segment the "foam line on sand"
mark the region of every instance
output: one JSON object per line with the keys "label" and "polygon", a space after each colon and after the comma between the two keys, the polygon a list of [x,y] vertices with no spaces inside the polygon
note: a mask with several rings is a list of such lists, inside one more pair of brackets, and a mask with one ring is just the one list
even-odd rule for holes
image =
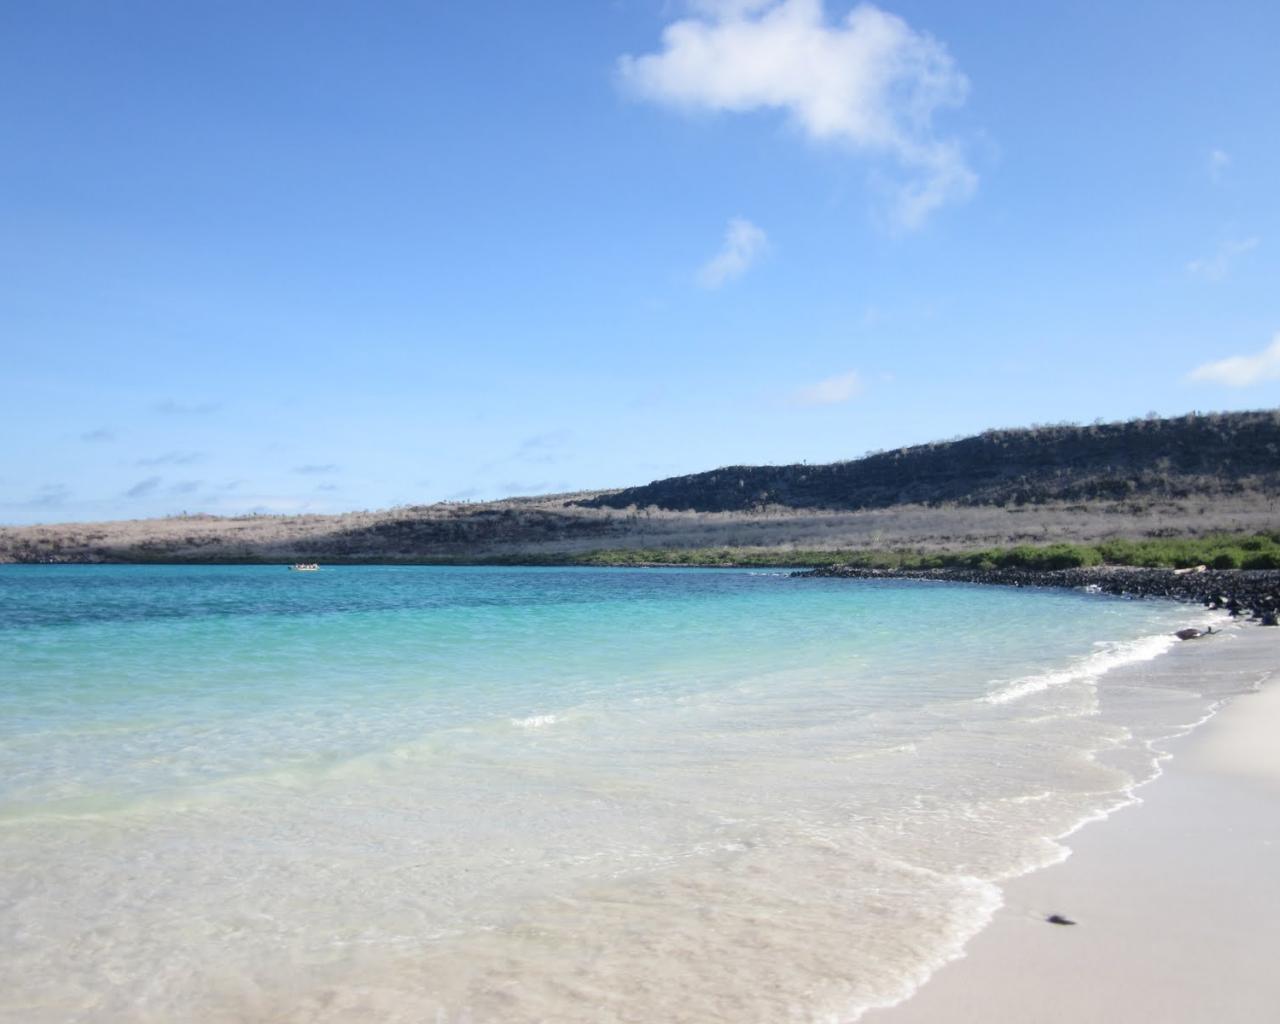
{"label": "foam line on sand", "polygon": [[[1250,628],[1214,643],[1197,641],[1172,655],[1183,671],[1239,672],[1242,688],[1260,684],[1256,692],[1242,692],[1203,727],[1164,746],[1174,755],[1161,778],[1139,791],[1140,803],[1071,837],[1072,856],[1060,864],[1006,883],[1004,905],[961,958],[940,970],[914,997],[895,1007],[865,1014],[866,1024],[1000,1024],[1004,1022],[1160,1021],[1164,1024],[1232,1024],[1272,1019],[1280,1002],[1280,740],[1280,630]],[[1068,927],[1047,922],[1054,913],[1076,923]]]}

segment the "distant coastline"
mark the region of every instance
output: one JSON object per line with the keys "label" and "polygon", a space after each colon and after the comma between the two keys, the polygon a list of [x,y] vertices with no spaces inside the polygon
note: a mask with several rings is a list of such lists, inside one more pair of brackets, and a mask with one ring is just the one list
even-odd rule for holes
{"label": "distant coastline", "polygon": [[[989,555],[995,569],[1011,551],[1053,549],[1068,561],[1027,567],[1062,568],[1107,563],[1180,566],[1191,557],[1217,568],[1280,568],[1280,549],[1271,544],[1280,525],[1279,410],[996,431],[823,465],[733,466],[629,488],[510,498],[492,502],[445,502],[339,514],[175,515],[151,519],[0,526],[0,562],[439,564],[638,564],[815,566],[858,559],[873,567],[940,567],[935,559]],[[1187,554],[1178,544],[1199,542],[1205,556]],[[1142,556],[1124,552],[1125,543],[1146,546]]]}

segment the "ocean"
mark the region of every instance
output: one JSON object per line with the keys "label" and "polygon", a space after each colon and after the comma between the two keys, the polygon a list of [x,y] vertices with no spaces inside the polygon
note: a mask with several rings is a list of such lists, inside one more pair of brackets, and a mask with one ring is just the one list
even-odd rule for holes
{"label": "ocean", "polygon": [[1160,673],[1175,628],[1212,621],[1201,609],[1062,591],[899,581],[796,579],[781,571],[347,566],[303,575],[272,566],[0,566],[0,1020],[18,1022],[363,1022],[846,1021],[907,996],[990,920],[1006,879],[1066,857],[1062,836],[1131,802],[1135,788],[1158,774],[1162,741],[1201,722],[1234,684]]}

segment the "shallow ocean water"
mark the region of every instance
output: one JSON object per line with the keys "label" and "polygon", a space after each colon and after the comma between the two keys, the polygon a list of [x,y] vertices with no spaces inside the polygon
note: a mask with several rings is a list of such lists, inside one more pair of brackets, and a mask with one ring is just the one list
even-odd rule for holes
{"label": "shallow ocean water", "polygon": [[1198,609],[1077,593],[886,581],[798,580],[776,571],[344,567],[297,575],[278,567],[0,566],[0,1019],[18,1021],[837,1021],[903,998],[984,924],[1000,900],[999,881],[1063,857],[1059,836],[1124,804],[1158,769],[1158,742],[1201,721],[1230,684],[1163,676],[1157,669],[1177,627],[1206,620]]}

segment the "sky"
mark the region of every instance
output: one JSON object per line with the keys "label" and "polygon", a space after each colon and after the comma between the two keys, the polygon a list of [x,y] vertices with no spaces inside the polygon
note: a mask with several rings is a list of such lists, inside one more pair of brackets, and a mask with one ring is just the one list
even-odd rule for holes
{"label": "sky", "polygon": [[621,486],[733,464],[822,462],[999,427],[1280,406],[1280,69],[1280,5],[1273,2],[844,2],[809,0],[582,0],[575,2],[60,2],[0,5],[0,523],[117,519],[182,513],[327,512]]}

